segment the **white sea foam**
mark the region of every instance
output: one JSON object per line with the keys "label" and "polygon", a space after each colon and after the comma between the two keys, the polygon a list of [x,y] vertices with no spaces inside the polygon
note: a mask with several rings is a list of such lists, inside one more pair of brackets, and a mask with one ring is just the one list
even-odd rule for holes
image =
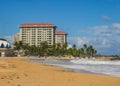
{"label": "white sea foam", "polygon": [[120,61],[117,60],[117,61],[104,60],[91,60],[87,59],[89,60],[83,59],[81,60],[71,60],[72,63],[77,64],[101,64],[114,65],[120,65]]}
{"label": "white sea foam", "polygon": [[76,69],[77,70],[81,70],[82,69],[83,70],[90,71],[90,72],[102,74],[111,75],[115,76],[120,77],[120,61],[118,60],[119,61],[115,60],[117,61],[103,60],[88,60],[90,59],[86,60],[87,59],[83,60],[73,60],[69,61],[73,63],[71,64],[54,64],[57,66],[61,66],[67,68]]}
{"label": "white sea foam", "polygon": [[64,61],[56,60],[51,61],[53,60],[48,61],[50,60],[41,61],[37,61],[35,62],[46,64],[58,66],[62,67],[69,68],[73,69],[78,72],[82,70],[89,71],[95,73],[104,74],[111,75],[115,76],[120,77],[120,61],[118,60],[119,61],[115,60],[117,61],[102,60],[104,61],[100,60],[88,60],[90,59],[86,60],[87,59],[83,60],[85,59],[81,60],[76,60],[66,61],[62,60]]}
{"label": "white sea foam", "polygon": [[106,60],[71,60],[71,62],[77,65],[78,69],[81,68],[82,69],[96,73],[106,74],[110,75],[119,76],[120,78],[120,61],[118,60],[114,61]]}

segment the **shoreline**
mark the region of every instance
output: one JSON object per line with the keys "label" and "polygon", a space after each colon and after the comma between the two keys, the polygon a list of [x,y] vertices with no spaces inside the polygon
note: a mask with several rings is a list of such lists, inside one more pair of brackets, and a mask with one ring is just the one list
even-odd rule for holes
{"label": "shoreline", "polygon": [[[47,64],[48,63],[43,63],[31,61],[26,61],[28,62],[37,63],[41,65],[53,67],[63,68],[67,70],[60,70],[63,72],[69,72],[78,73],[91,74],[97,74],[102,75],[111,76],[113,75],[110,75],[98,73],[93,72],[82,69],[79,69],[67,68],[55,65]],[[115,77],[117,76],[112,76]],[[35,58],[34,60],[36,60]],[[31,60],[31,59],[30,58],[30,60]],[[38,59],[37,58],[37,60],[38,60]],[[63,60],[63,59],[62,58],[62,60]]]}
{"label": "shoreline", "polygon": [[0,58],[0,86],[120,86],[120,77],[116,77],[103,75],[95,74],[80,73],[74,72],[69,72],[65,71],[67,70],[66,68],[51,66],[44,66],[46,65],[31,62],[27,62],[28,58]]}
{"label": "shoreline", "polygon": [[[43,60],[39,59],[30,59],[28,62],[38,63],[39,64],[51,66],[60,67],[68,69],[65,71],[68,72],[73,72],[82,73],[95,74],[103,75],[116,77],[120,77],[120,75],[119,74],[115,74],[115,72],[112,74],[111,72],[107,72],[105,69],[106,73],[104,72],[101,73],[100,71],[96,71],[90,70],[87,69],[87,70],[84,68],[85,69],[81,68],[83,69],[79,68],[78,69],[78,65],[85,67],[83,66],[85,65],[80,64],[76,64],[69,62],[72,60],[76,60],[76,61],[81,59],[76,59],[78,60],[74,59],[41,59]],[[72,67],[66,65],[73,65],[71,66],[75,65],[77,66],[77,68],[75,67],[76,66]],[[93,68],[91,66],[88,67]],[[82,58],[81,60],[83,60]]]}

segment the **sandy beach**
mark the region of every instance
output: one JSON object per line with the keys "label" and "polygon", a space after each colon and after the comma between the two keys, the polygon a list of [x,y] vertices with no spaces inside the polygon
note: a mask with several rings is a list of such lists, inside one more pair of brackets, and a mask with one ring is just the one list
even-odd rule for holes
{"label": "sandy beach", "polygon": [[120,77],[116,77],[104,75],[92,74],[81,73],[71,72],[67,72],[65,68],[57,67],[46,65],[44,65],[36,63],[29,62],[25,61],[29,58],[19,58],[16,57],[12,58],[0,58],[0,86],[120,86]]}

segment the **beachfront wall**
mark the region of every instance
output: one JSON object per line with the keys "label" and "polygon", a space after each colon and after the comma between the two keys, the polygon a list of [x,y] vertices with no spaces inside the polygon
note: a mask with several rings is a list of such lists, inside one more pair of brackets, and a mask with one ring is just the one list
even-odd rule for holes
{"label": "beachfront wall", "polygon": [[5,57],[14,56],[14,53],[12,49],[10,49],[0,48],[0,57]]}

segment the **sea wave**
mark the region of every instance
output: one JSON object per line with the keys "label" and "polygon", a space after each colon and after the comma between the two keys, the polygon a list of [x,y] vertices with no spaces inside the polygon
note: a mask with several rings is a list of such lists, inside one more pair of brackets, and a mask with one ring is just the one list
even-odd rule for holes
{"label": "sea wave", "polygon": [[86,59],[82,59],[80,60],[71,60],[72,63],[77,64],[99,64],[97,65],[101,64],[114,65],[120,65],[120,61],[118,60],[114,61],[108,60],[92,60]]}
{"label": "sea wave", "polygon": [[89,60],[85,59],[80,59],[82,60],[66,60],[68,61],[64,60],[42,60],[44,61],[40,60],[35,60],[37,61],[33,60],[32,61],[32,62],[36,62],[38,63],[51,65],[67,68],[72,69],[77,72],[81,72],[81,70],[84,70],[89,72],[103,74],[115,76],[120,77],[120,63],[119,59],[118,61],[116,60],[117,61],[104,60],[106,61],[102,60],[91,60],[87,59]]}

